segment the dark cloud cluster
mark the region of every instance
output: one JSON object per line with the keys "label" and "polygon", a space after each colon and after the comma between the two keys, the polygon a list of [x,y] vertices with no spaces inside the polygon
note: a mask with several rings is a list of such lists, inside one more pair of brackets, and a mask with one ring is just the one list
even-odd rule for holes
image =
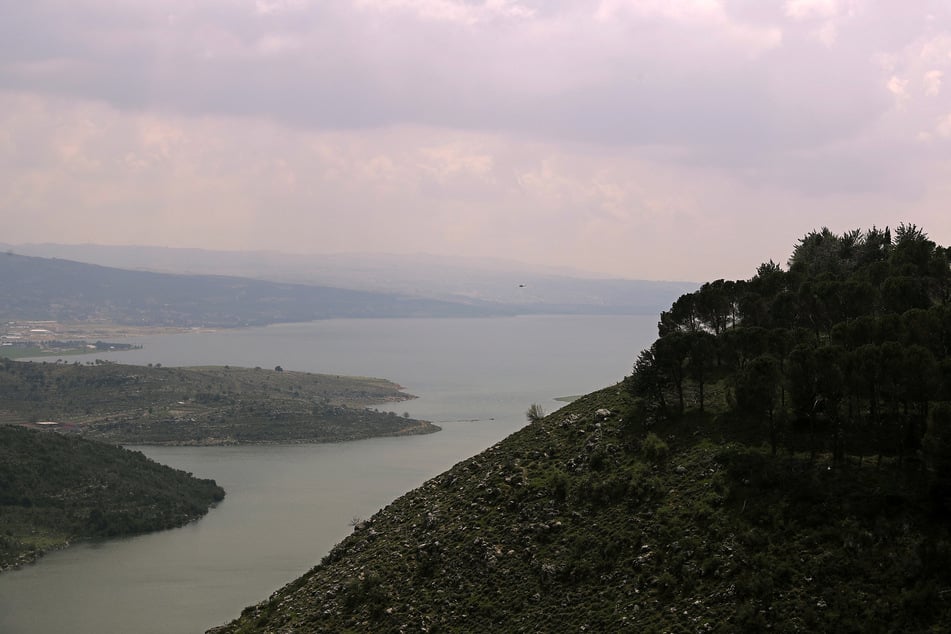
{"label": "dark cloud cluster", "polygon": [[[0,88],[66,94],[106,101],[121,107],[205,115],[266,116],[300,127],[344,129],[406,124],[499,131],[599,144],[696,146],[699,150],[741,148],[762,152],[819,145],[859,134],[890,106],[874,56],[902,45],[923,31],[927,14],[921,7],[848,11],[846,2],[811,3],[820,8],[791,16],[787,6],[807,7],[806,3],[740,3],[641,2],[555,3],[544,9],[512,3],[465,3],[448,0],[390,1],[108,3],[96,0],[18,2],[7,10],[0,31]],[[823,18],[836,30],[824,43],[819,32]],[[944,13],[931,20],[949,19],[947,6],[934,5]]]}

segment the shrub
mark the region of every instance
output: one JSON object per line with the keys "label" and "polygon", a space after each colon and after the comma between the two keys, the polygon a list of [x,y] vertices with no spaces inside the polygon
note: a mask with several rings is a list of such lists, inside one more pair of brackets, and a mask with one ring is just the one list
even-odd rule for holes
{"label": "shrub", "polygon": [[644,457],[653,464],[662,464],[666,459],[669,454],[669,445],[653,432],[649,432],[641,444],[641,450]]}
{"label": "shrub", "polygon": [[540,421],[545,417],[545,413],[543,409],[540,405],[536,403],[532,403],[526,412],[526,417],[529,423],[536,423]]}

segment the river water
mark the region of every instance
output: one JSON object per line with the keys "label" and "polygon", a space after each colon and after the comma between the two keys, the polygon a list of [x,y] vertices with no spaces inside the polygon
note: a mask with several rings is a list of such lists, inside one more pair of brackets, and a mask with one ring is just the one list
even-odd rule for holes
{"label": "river water", "polygon": [[179,529],[125,539],[75,545],[43,557],[38,564],[0,576],[0,632],[6,634],[85,633],[168,634],[200,632],[237,616],[242,608],[260,600],[315,565],[332,546],[350,532],[352,518],[364,518],[459,461],[480,452],[525,424],[524,411],[535,401],[549,412],[559,407],[556,397],[582,394],[615,383],[628,374],[637,353],[655,338],[656,316],[535,316],[510,318],[333,320],[226,331],[142,337],[140,350],[87,356],[126,363],[176,365],[233,365],[381,377],[400,383],[419,399],[379,407],[437,422],[444,431],[424,436],[373,439],[328,445],[217,447],[136,447],[157,461],[217,480],[228,496],[204,518]]}

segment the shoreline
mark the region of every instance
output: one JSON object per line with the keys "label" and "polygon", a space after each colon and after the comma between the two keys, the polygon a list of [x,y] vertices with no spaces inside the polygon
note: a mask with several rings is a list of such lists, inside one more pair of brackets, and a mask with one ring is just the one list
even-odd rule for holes
{"label": "shoreline", "polygon": [[41,321],[33,320],[8,321],[0,332],[0,358],[19,359],[63,357],[106,352],[114,352],[142,348],[118,340],[170,334],[186,334],[196,332],[215,332],[210,328],[192,328],[161,326],[129,326],[110,323]]}

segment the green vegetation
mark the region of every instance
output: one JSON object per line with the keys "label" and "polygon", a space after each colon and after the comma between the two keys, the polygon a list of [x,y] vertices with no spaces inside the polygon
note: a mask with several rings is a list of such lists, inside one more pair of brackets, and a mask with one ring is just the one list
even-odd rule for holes
{"label": "green vegetation", "polygon": [[581,398],[424,484],[362,523],[315,568],[215,632],[584,631],[690,632],[938,632],[951,623],[951,507],[951,435],[949,281],[948,253],[913,226],[900,225],[893,242],[888,229],[835,235],[826,230],[807,235],[795,249],[787,270],[768,262],[749,281],[715,281],[680,299],[660,319],[658,341],[636,359],[633,375],[618,385]]}
{"label": "green vegetation", "polygon": [[[55,354],[60,354],[50,352],[38,345],[18,346],[17,347],[9,346],[0,348],[0,357],[11,359],[15,359],[44,356]],[[78,354],[81,352],[78,351],[74,353],[70,352],[65,352],[61,354]],[[85,349],[84,353],[90,352]]]}
{"label": "green vegetation", "polygon": [[0,570],[31,562],[48,550],[65,546],[73,541],[122,536],[180,526],[206,513],[211,505],[223,499],[225,493],[213,480],[197,479],[188,474],[153,462],[140,453],[71,436],[25,429],[16,426],[0,425]]}
{"label": "green vegetation", "polygon": [[70,340],[66,341],[52,340],[42,342],[0,346],[0,357],[15,359],[34,357],[54,357],[85,354],[97,351],[120,350],[130,350],[142,347],[137,345],[125,343],[111,343],[100,341],[89,343],[84,340]]}
{"label": "green vegetation", "polygon": [[545,415],[543,408],[537,403],[532,403],[526,412],[526,418],[529,423],[536,423],[543,419]]}
{"label": "green vegetation", "polygon": [[89,438],[124,444],[225,444],[267,442],[331,442],[378,436],[429,433],[440,429],[431,423],[368,409],[368,405],[412,399],[395,384],[381,379],[346,377],[286,371],[225,367],[172,368],[132,366],[99,361],[87,366],[75,363],[20,362],[4,359],[0,360],[0,423],[26,423],[55,422],[57,429],[82,433]]}
{"label": "green vegetation", "polygon": [[951,400],[951,273],[948,249],[936,245],[915,225],[899,225],[893,242],[889,230],[852,231],[838,237],[826,229],[808,234],[797,244],[786,272],[772,262],[762,265],[750,281],[717,281],[703,285],[698,291],[681,296],[660,318],[658,340],[638,357],[631,383],[634,394],[642,399],[649,419],[661,420],[711,408],[749,426],[752,441],[769,442],[770,450],[807,451],[812,458],[827,451],[836,466],[873,456],[877,463],[890,456],[900,463],[922,459],[933,473],[943,434],[933,423],[927,451],[921,452],[929,424],[929,413]]}

